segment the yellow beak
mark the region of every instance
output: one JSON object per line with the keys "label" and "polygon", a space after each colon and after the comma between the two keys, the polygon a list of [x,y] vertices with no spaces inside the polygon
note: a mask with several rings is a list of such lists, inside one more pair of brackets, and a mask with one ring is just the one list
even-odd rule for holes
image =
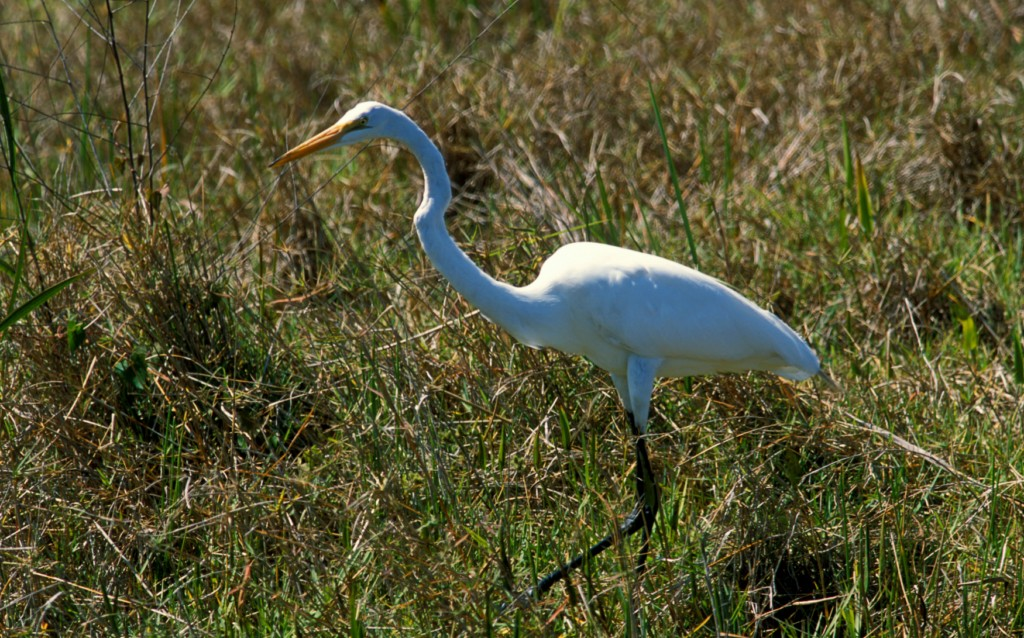
{"label": "yellow beak", "polygon": [[276,168],[288,163],[336,144],[347,132],[360,126],[360,120],[342,121],[335,124],[289,150],[272,162],[269,168]]}

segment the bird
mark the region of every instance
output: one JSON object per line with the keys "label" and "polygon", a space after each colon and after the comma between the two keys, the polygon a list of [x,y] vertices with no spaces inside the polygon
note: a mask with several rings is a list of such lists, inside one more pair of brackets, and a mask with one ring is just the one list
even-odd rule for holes
{"label": "bird", "polygon": [[453,195],[442,152],[404,111],[368,100],[351,108],[333,125],[283,153],[269,165],[273,169],[321,151],[386,139],[409,150],[421,166],[424,184],[421,200],[412,220],[424,252],[440,274],[487,319],[501,327],[519,342],[534,348],[549,348],[584,357],[609,373],[634,439],[636,455],[635,476],[636,506],[615,531],[514,598],[516,602],[535,600],[589,559],[596,556],[620,539],[644,532],[635,572],[644,573],[660,500],[660,489],[653,475],[646,442],[652,394],[657,379],[763,370],[797,382],[818,375],[833,385],[814,351],[791,327],[720,280],[666,258],[604,243],[578,242],[562,245],[542,264],[535,279],[521,288],[495,279],[478,267],[458,246],[446,228],[444,217]]}

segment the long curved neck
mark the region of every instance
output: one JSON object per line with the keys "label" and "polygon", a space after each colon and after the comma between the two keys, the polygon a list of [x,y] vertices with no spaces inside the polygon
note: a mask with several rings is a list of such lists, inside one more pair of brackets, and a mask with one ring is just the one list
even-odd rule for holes
{"label": "long curved neck", "polygon": [[415,227],[424,251],[437,269],[455,289],[490,320],[500,325],[521,341],[526,335],[527,302],[514,286],[496,280],[480,269],[457,245],[447,230],[444,221],[444,214],[451,200],[451,185],[441,153],[421,129],[408,120],[410,126],[401,140],[415,156],[421,165],[425,183],[422,201],[414,216]]}

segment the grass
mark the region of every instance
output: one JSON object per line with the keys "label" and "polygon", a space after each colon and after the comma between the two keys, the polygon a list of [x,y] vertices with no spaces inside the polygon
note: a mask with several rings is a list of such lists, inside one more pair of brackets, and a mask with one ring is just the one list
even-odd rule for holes
{"label": "grass", "polygon": [[[0,63],[5,105],[0,201],[0,633],[7,635],[634,635],[1011,636],[1024,630],[1022,275],[1024,271],[1022,15],[1013,3],[656,3],[624,10],[611,3],[522,3],[494,7],[440,1],[331,5],[11,2],[0,24]],[[721,277],[807,335],[843,393],[757,374],[662,382],[654,398],[650,450],[664,494],[649,572],[638,582],[630,570],[636,543],[615,548],[529,609],[498,617],[499,605],[612,528],[632,504],[632,444],[608,378],[585,361],[520,346],[469,308],[426,262],[410,226],[420,178],[408,155],[376,148],[311,162],[277,176],[265,168],[271,159],[364,97],[402,105],[441,145],[456,187],[450,232],[482,267],[502,280],[525,284],[557,245],[589,237],[661,254]]]}

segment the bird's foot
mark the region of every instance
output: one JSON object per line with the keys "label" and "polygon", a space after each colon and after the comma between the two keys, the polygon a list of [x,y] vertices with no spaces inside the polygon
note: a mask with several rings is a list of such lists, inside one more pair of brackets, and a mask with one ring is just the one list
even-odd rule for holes
{"label": "bird's foot", "polygon": [[625,539],[642,530],[644,531],[644,539],[636,572],[640,575],[644,570],[649,549],[650,537],[658,507],[656,502],[652,506],[640,500],[616,531],[597,542],[586,551],[581,553],[540,580],[533,586],[514,596],[512,600],[499,608],[499,616],[511,610],[525,608],[541,597],[558,582],[568,578],[569,574],[589,560],[594,558],[614,544],[617,539]]}

